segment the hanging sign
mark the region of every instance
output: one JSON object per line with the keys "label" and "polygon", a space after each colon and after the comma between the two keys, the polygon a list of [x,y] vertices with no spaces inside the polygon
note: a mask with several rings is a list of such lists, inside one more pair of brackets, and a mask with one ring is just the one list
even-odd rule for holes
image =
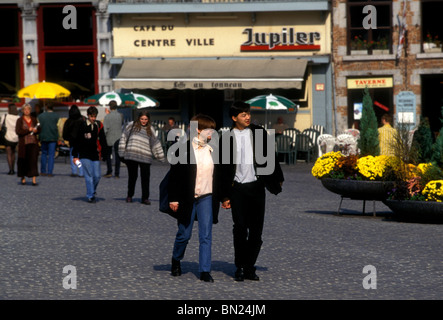
{"label": "hanging sign", "polygon": [[405,125],[411,129],[415,126],[416,122],[416,97],[414,93],[409,91],[402,91],[397,95],[396,104],[396,117],[397,123]]}

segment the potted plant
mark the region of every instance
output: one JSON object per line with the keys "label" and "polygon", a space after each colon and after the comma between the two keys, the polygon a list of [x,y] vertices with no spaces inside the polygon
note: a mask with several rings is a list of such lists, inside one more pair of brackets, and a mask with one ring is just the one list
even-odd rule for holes
{"label": "potted plant", "polygon": [[313,176],[321,180],[324,187],[330,191],[347,198],[358,200],[385,200],[389,192],[394,186],[393,181],[397,179],[396,174],[400,164],[397,157],[391,156],[374,156],[370,155],[366,156],[354,155],[345,156],[338,151],[328,153],[317,159],[311,171]]}
{"label": "potted plant", "polygon": [[388,41],[386,37],[383,37],[374,43],[372,54],[373,52],[373,55],[378,55],[389,54]]}
{"label": "potted plant", "polygon": [[404,180],[399,180],[394,183],[394,188],[388,193],[388,197],[383,202],[396,214],[399,219],[408,220],[413,220],[427,222],[443,222],[443,172],[441,168],[431,163],[426,164],[422,163],[416,166],[409,165],[409,176]]}
{"label": "potted plant", "polygon": [[[423,132],[417,136],[417,142],[413,143],[411,148],[407,148],[408,141],[405,137],[409,134],[403,130],[396,141],[396,152],[403,160],[404,165],[399,168],[394,186],[384,203],[401,219],[438,222],[443,222],[443,126],[439,136],[431,147],[432,152],[428,153],[429,145],[424,148],[425,140],[427,145],[429,143],[426,132],[427,123],[424,121],[422,129]],[[427,162],[419,162],[422,161],[431,160]]]}
{"label": "potted plant", "polygon": [[428,32],[425,38],[425,42],[423,44],[423,49],[425,53],[434,53],[441,52],[442,50],[441,46],[441,42],[439,39],[438,35],[434,36],[433,36],[429,33]]}
{"label": "potted plant", "polygon": [[367,55],[368,53],[368,49],[371,47],[372,43],[369,43],[367,40],[363,39],[361,35],[357,36],[355,36],[351,41],[350,46],[351,44],[351,49],[350,54],[353,55]]}

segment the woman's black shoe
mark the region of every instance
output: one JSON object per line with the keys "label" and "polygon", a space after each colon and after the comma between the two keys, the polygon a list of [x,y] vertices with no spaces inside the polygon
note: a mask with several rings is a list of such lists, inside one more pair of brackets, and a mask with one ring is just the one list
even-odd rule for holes
{"label": "woman's black shoe", "polygon": [[172,259],[171,274],[173,276],[181,276],[182,272],[181,271],[181,266],[180,261],[178,261],[174,259]]}
{"label": "woman's black shoe", "polygon": [[10,170],[8,173],[8,175],[12,175],[15,174],[14,170]]}
{"label": "woman's black shoe", "polygon": [[209,272],[201,272],[200,276],[200,280],[204,281],[205,282],[214,282],[213,278],[212,277]]}

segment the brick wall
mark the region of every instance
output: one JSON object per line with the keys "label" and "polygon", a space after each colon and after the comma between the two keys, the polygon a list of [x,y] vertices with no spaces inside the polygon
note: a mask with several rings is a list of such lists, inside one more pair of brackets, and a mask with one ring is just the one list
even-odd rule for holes
{"label": "brick wall", "polygon": [[333,16],[333,49],[335,72],[337,123],[337,132],[346,129],[348,125],[347,119],[348,115],[346,78],[350,76],[364,77],[373,76],[392,76],[394,84],[393,91],[393,104],[395,109],[395,97],[401,91],[411,91],[417,96],[417,117],[421,112],[421,81],[420,76],[424,74],[443,74],[443,53],[433,54],[426,54],[422,53],[420,0],[407,0],[407,12],[406,19],[408,27],[407,40],[407,57],[403,53],[397,64],[395,58],[397,51],[399,29],[397,23],[397,15],[401,7],[402,0],[394,0],[392,5],[393,21],[393,45],[392,54],[375,57],[365,56],[358,58],[347,56],[347,31],[346,0],[332,0]]}

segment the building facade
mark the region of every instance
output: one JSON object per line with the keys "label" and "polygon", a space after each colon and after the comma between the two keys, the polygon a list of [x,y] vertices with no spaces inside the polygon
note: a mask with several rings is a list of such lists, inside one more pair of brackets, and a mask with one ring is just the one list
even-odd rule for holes
{"label": "building facade", "polygon": [[[186,123],[195,113],[204,112],[214,117],[219,127],[230,125],[228,109],[233,100],[247,100],[255,96],[269,93],[282,95],[294,101],[299,107],[297,114],[271,113],[267,118],[269,126],[281,115],[288,125],[301,129],[314,125],[324,125],[326,132],[335,134],[352,127],[358,129],[363,89],[368,86],[378,119],[386,112],[412,128],[418,124],[422,116],[428,118],[433,132],[441,130],[441,109],[443,105],[443,55],[441,44],[443,33],[438,14],[443,11],[443,0],[356,0],[244,1],[238,0],[222,1],[210,0],[178,1],[133,0],[129,1],[109,0],[92,1],[6,0],[0,3],[0,24],[5,32],[0,41],[0,95],[2,111],[17,89],[42,80],[61,83],[72,91],[72,101],[81,101],[84,97],[95,93],[116,90],[145,93],[160,101],[160,108],[152,110],[153,119],[166,120],[170,115]],[[265,124],[264,113],[257,112],[252,115],[258,123]]]}
{"label": "building facade", "polygon": [[110,66],[102,57],[102,53],[109,52],[112,45],[112,36],[107,9],[107,3],[102,1],[63,1],[33,0],[11,1],[5,0],[0,3],[0,23],[4,32],[0,40],[0,66],[2,71],[0,75],[0,97],[3,103],[10,101],[12,96],[21,88],[40,81],[56,82],[71,90],[73,101],[81,101],[83,97],[102,91],[110,90],[112,85],[109,73]]}
{"label": "building facade", "polygon": [[274,112],[266,116],[259,112],[253,113],[253,120],[261,124],[268,120],[267,125],[273,124],[278,116],[283,116],[288,126],[303,129],[317,123],[331,130],[332,116],[332,73],[330,61],[331,46],[330,35],[330,4],[326,1],[232,1],[222,2],[198,1],[184,2],[152,1],[115,1],[108,4],[108,12],[112,16],[113,36],[113,55],[110,61],[113,66],[113,85],[116,90],[141,92],[160,100],[160,109],[151,111],[154,117],[165,120],[171,115],[186,123],[195,113],[205,113],[211,115],[220,127],[232,124],[227,112],[233,100],[247,100],[256,96],[270,93],[284,96],[294,101],[299,107],[297,114],[290,114]]}
{"label": "building facade", "polygon": [[400,122],[408,125],[411,129],[417,126],[422,116],[429,118],[432,132],[438,132],[441,127],[440,121],[443,104],[443,55],[440,40],[443,36],[443,29],[438,15],[443,9],[443,1],[427,0],[362,1],[348,0],[334,0],[333,5],[333,58],[335,77],[335,90],[334,94],[337,116],[337,131],[352,127],[358,128],[363,90],[368,87],[378,119],[385,113],[392,115],[396,124]]}

